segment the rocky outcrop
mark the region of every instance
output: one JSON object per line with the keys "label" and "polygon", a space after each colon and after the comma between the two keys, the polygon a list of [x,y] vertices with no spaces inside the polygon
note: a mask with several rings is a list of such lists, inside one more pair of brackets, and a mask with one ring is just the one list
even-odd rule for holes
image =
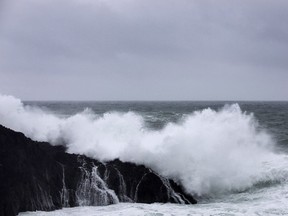
{"label": "rocky outcrop", "polygon": [[68,207],[90,205],[106,205],[121,202],[141,202],[145,203],[164,202],[195,204],[196,200],[184,192],[181,187],[171,180],[165,178],[148,168],[130,163],[124,163],[118,160],[112,161],[105,164],[93,159],[83,156],[65,153],[65,147],[59,146],[52,146],[48,143],[44,142],[36,142],[26,137],[21,133],[12,131],[0,125],[0,215],[11,216],[17,215],[19,212],[41,210],[50,211],[64,207]]}

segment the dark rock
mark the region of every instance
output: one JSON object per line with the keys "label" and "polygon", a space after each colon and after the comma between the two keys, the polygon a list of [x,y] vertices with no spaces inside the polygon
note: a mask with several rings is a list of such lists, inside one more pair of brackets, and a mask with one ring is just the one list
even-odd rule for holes
{"label": "dark rock", "polygon": [[167,202],[192,204],[196,203],[195,199],[191,196],[186,194],[181,187],[171,180],[162,177],[153,171],[141,165],[137,165],[130,163],[126,163],[116,160],[104,164],[96,160],[83,156],[65,153],[65,147],[59,146],[52,146],[48,143],[44,142],[36,142],[26,137],[21,133],[15,132],[0,125],[0,215],[7,216],[14,216],[19,212],[40,210],[49,211],[65,207],[70,207],[84,205],[106,205],[121,202],[141,202],[145,203],[160,202]]}

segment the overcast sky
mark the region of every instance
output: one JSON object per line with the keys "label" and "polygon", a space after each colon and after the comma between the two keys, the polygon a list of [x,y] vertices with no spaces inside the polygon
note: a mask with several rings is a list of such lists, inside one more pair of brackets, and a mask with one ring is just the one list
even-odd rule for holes
{"label": "overcast sky", "polygon": [[288,100],[288,0],[283,0],[0,0],[0,93],[13,95],[25,100]]}

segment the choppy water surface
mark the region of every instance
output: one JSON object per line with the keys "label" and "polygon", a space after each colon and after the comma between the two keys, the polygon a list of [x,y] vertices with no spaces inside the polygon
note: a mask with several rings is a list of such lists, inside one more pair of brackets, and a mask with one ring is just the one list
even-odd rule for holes
{"label": "choppy water surface", "polygon": [[198,198],[200,204],[192,206],[186,205],[162,204],[120,204],[103,207],[79,207],[50,212],[22,213],[22,215],[146,215],[288,215],[288,103],[284,102],[135,102],[22,102],[14,98],[1,97],[0,103],[7,105],[0,107],[1,123],[11,128],[22,132],[33,139],[47,141],[53,144],[63,144],[67,146],[69,152],[83,154],[103,161],[119,158],[123,161],[128,161],[143,164],[174,180],[183,185],[186,190]]}

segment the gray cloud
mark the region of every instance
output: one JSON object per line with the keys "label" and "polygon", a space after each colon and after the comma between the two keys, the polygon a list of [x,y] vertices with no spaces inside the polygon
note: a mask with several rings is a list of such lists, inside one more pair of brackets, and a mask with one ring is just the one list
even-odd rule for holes
{"label": "gray cloud", "polygon": [[0,7],[0,84],[0,92],[15,95],[25,99],[55,99],[136,100],[274,100],[288,100],[288,63],[287,59],[288,53],[288,2],[284,0],[256,0],[252,1],[208,0],[121,0],[81,0],[4,0]]}

